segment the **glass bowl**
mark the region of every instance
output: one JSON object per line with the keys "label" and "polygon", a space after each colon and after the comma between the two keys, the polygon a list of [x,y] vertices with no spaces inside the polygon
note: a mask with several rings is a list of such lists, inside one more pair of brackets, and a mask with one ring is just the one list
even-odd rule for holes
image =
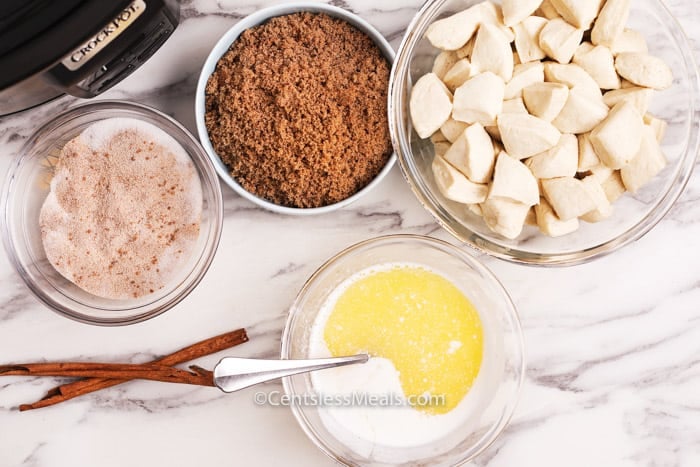
{"label": "glass bowl", "polygon": [[674,83],[670,89],[655,94],[649,111],[670,123],[662,147],[669,161],[665,170],[635,195],[626,194],[615,205],[615,212],[611,218],[598,224],[581,223],[580,231],[558,238],[545,237],[534,227],[527,226],[519,238],[511,241],[492,233],[479,217],[468,211],[464,206],[445,199],[436,188],[431,169],[434,152],[430,140],[421,140],[413,130],[408,111],[408,104],[413,82],[432,69],[432,62],[439,52],[424,37],[425,30],[436,20],[481,2],[481,0],[430,0],[424,4],[410,24],[398,51],[391,78],[389,94],[389,119],[392,138],[402,172],[419,200],[441,225],[458,240],[490,255],[514,262],[539,265],[571,265],[585,262],[612,252],[642,237],[662,219],[682,193],[690,177],[697,157],[700,140],[699,86],[697,70],[688,41],[680,26],[661,0],[638,0],[633,2],[628,26],[641,31],[649,43],[650,53],[662,58],[674,72]]}
{"label": "glass bowl", "polygon": [[[299,424],[312,441],[324,452],[336,461],[349,465],[368,465],[377,466],[409,463],[413,465],[456,465],[472,459],[490,445],[507,425],[515,407],[524,375],[523,339],[519,321],[515,307],[504,288],[491,272],[468,253],[448,243],[427,237],[411,235],[393,235],[369,240],[350,247],[329,260],[314,273],[301,290],[291,308],[282,339],[281,358],[286,359],[311,358],[309,346],[313,325],[323,305],[336,288],[355,273],[380,264],[401,262],[422,265],[447,278],[470,299],[478,311],[484,327],[484,357],[479,375],[467,398],[472,394],[479,399],[479,410],[470,413],[465,421],[436,442],[411,448],[394,448],[351,443],[336,431],[329,429],[323,418],[329,414],[323,406],[292,404],[292,410]],[[291,400],[304,400],[305,395],[315,395],[312,376],[305,374],[283,379],[284,388]]]}
{"label": "glass bowl", "polygon": [[[37,130],[27,141],[10,167],[2,194],[3,222],[2,232],[4,244],[13,265],[33,294],[51,309],[69,318],[86,323],[100,325],[122,325],[136,323],[156,316],[175,306],[195,288],[207,271],[217,249],[222,229],[223,207],[221,190],[214,168],[196,139],[179,123],[167,115],[143,105],[118,101],[102,101],[74,107],[57,116]],[[111,300],[97,297],[82,290],[58,273],[46,258],[39,227],[39,212],[48,193],[52,170],[51,158],[57,156],[65,144],[94,122],[113,117],[135,118],[155,125],[173,137],[185,150],[191,158],[201,182],[203,201],[201,224],[199,237],[190,259],[161,291],[133,300]]]}
{"label": "glass bowl", "polygon": [[248,191],[239,184],[216,152],[211,142],[205,122],[206,106],[206,85],[218,62],[242,33],[246,30],[264,23],[272,18],[306,11],[325,14],[345,21],[370,37],[382,53],[390,65],[393,64],[395,54],[393,48],[379,31],[366,21],[357,15],[340,7],[309,1],[287,3],[264,8],[244,18],[227,31],[215,45],[204,63],[198,82],[195,99],[195,114],[198,133],[202,144],[223,182],[245,199],[267,210],[281,214],[302,216],[324,214],[346,207],[368,193],[384,179],[394,165],[396,158],[395,154],[391,154],[386,164],[370,183],[350,197],[333,204],[316,208],[296,208],[279,205],[262,198]]}

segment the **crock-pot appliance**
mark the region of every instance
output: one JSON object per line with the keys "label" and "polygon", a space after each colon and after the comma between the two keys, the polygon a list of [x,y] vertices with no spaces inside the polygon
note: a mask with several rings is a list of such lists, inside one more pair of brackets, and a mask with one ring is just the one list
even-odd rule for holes
{"label": "crock-pot appliance", "polygon": [[64,94],[85,98],[96,96],[122,80],[148,59],[171,35],[179,21],[180,4],[178,0],[0,0],[0,117],[36,106]]}

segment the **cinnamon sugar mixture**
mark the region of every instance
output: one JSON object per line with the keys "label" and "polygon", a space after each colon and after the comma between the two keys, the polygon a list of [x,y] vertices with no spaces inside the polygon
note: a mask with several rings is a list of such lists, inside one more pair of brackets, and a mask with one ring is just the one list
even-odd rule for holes
{"label": "cinnamon sugar mixture", "polygon": [[87,292],[104,298],[115,299],[137,298],[161,289],[189,259],[199,235],[202,205],[202,193],[199,179],[189,155],[174,139],[155,126],[139,120],[126,118],[112,118],[95,123],[65,145],[61,152],[51,184],[51,190],[41,209],[40,226],[47,258],[60,274]]}
{"label": "cinnamon sugar mixture", "polygon": [[392,152],[387,119],[387,101],[389,64],[371,38],[343,20],[324,15],[305,12],[278,17],[244,32],[220,60],[206,87],[206,125],[214,148],[237,181],[249,192],[280,205],[301,208],[312,208],[333,204],[349,197],[366,186],[384,167]]}

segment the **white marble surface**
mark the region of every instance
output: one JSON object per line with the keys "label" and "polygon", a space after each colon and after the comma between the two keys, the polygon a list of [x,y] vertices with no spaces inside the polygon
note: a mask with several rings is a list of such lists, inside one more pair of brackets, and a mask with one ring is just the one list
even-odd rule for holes
{"label": "white marble surface", "polygon": [[[484,258],[485,263],[502,279],[520,310],[526,338],[528,367],[522,398],[512,422],[501,438],[474,463],[488,467],[700,466],[700,281],[700,179],[696,175],[677,206],[653,232],[619,253],[587,265],[566,269],[533,269]],[[242,326],[249,328],[251,341],[232,352],[240,356],[276,356],[287,307],[306,278],[330,255],[357,241],[383,234],[403,232],[447,237],[418,204],[395,167],[385,183],[364,200],[336,214],[309,219],[285,217],[261,211],[224,188],[226,215],[222,242],[211,270],[198,288],[175,309],[149,322],[124,328],[99,328],[72,322],[53,313],[34,300],[3,254],[0,259],[0,362],[90,359],[109,361],[142,361],[211,335]],[[304,435],[287,409],[255,406],[251,390],[228,396],[217,391],[143,382],[129,384],[47,409],[18,413],[17,405],[40,398],[56,381],[5,377],[0,380],[0,466],[116,466],[333,465]],[[194,129],[193,93],[200,66],[215,40],[241,17],[274,0],[190,0],[183,3],[183,21],[171,40],[141,69],[103,97],[136,100],[156,106]],[[396,44],[422,0],[337,0],[332,2],[360,13]],[[39,122],[72,102],[68,98],[42,108],[0,121],[0,172],[4,173],[12,157]],[[688,31],[697,57],[700,50],[700,11],[695,0],[669,0],[669,7]],[[217,356],[199,362],[207,367],[216,363]],[[280,384],[269,384],[267,390],[280,390]]]}

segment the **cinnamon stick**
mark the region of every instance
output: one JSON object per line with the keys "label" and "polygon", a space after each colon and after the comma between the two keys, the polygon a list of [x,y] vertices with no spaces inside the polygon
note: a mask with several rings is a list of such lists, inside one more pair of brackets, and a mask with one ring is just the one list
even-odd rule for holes
{"label": "cinnamon stick", "polygon": [[[222,334],[191,345],[161,358],[154,360],[149,363],[169,366],[179,364],[219,352],[232,347],[239,345],[248,341],[248,337],[245,329],[240,329]],[[131,379],[119,379],[97,378],[92,377],[58,386],[49,390],[43,398],[31,404],[24,404],[19,407],[20,411],[36,409],[50,406],[90,393],[118,385],[131,380]]]}
{"label": "cinnamon stick", "polygon": [[59,363],[35,363],[0,366],[0,376],[44,376],[67,377],[91,377],[126,380],[137,379],[184,384],[207,386],[214,386],[211,372],[202,374],[197,371],[189,371],[167,366],[151,364],[92,363],[88,362],[61,362]]}

